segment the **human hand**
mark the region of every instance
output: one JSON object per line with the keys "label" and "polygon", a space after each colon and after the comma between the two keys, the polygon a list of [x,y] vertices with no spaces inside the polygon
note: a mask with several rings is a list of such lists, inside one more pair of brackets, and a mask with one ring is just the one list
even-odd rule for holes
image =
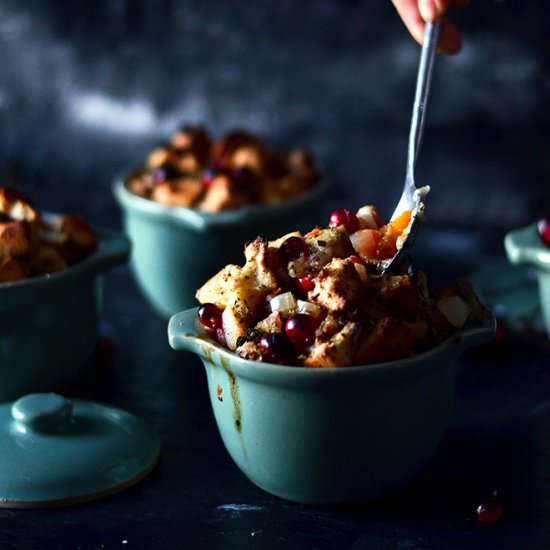
{"label": "human hand", "polygon": [[[470,0],[391,0],[407,28],[416,41],[421,44],[423,40],[424,28],[426,22],[432,22],[441,17],[450,9],[462,7],[468,4]],[[438,51],[442,53],[453,54],[461,50],[462,40],[461,35],[457,28],[446,19],[442,26],[438,47]]]}

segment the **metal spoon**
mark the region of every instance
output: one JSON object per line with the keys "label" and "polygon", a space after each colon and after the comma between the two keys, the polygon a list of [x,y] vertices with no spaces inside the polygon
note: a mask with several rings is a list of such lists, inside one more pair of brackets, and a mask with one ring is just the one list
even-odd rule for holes
{"label": "metal spoon", "polygon": [[411,222],[408,227],[408,231],[402,240],[398,244],[398,250],[392,258],[379,262],[379,272],[385,273],[398,264],[403,257],[404,252],[413,244],[417,234],[419,222],[422,220],[425,208],[424,198],[430,189],[428,185],[417,189],[414,178],[414,170],[422,139],[427,104],[435,55],[441,27],[442,20],[440,19],[434,23],[426,23],[417,77],[415,96],[410,130],[409,135],[406,176],[402,194],[398,204],[392,215],[391,221],[407,210],[412,210]]}

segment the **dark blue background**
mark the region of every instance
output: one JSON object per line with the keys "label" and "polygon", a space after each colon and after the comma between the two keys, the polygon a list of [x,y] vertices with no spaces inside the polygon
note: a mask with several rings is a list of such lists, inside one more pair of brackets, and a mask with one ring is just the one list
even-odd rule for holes
{"label": "dark blue background", "polygon": [[[205,0],[84,0],[78,1],[0,0],[0,182],[16,182],[34,196],[43,208],[81,211],[97,223],[118,225],[119,214],[110,193],[110,182],[116,174],[137,163],[149,149],[183,122],[202,123],[217,134],[239,125],[260,133],[277,146],[307,145],[318,155],[334,185],[335,205],[357,206],[371,201],[389,215],[400,193],[404,172],[406,143],[419,49],[405,30],[389,1],[279,0],[218,2]],[[506,229],[526,223],[543,213],[550,203],[549,117],[548,34],[550,11],[544,1],[478,1],[453,17],[464,31],[465,47],[459,56],[438,58],[424,146],[419,162],[419,183],[432,185],[428,216],[434,222]]]}

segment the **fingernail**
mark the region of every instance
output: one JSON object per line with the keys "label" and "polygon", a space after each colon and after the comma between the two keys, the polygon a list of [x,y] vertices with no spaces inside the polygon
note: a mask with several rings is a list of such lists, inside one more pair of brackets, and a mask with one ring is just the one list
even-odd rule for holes
{"label": "fingernail", "polygon": [[433,22],[435,18],[436,14],[436,8],[435,4],[433,0],[419,0],[419,9],[421,17],[427,22]]}

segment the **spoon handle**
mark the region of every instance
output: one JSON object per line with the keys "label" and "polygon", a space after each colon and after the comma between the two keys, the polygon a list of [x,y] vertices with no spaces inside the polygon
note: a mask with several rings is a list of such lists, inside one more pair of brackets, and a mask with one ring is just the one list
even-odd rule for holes
{"label": "spoon handle", "polygon": [[407,163],[407,178],[414,182],[414,169],[421,144],[424,126],[426,109],[431,82],[432,71],[442,23],[442,18],[433,23],[426,23],[418,71],[412,117],[409,137]]}

